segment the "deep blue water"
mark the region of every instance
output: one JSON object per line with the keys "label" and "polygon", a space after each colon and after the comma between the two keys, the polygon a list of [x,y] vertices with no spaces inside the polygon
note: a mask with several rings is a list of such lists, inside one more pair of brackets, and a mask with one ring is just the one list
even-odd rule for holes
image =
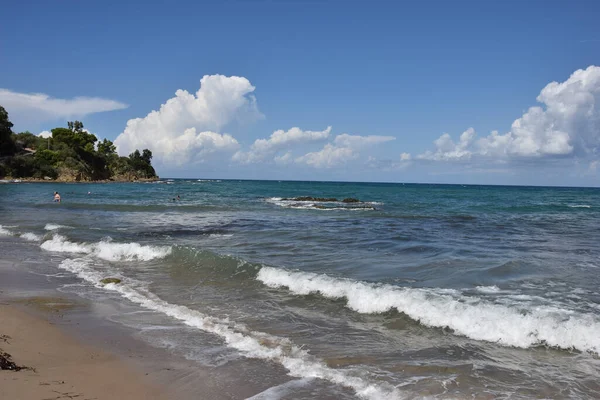
{"label": "deep blue water", "polygon": [[[213,180],[173,180],[157,183],[71,184],[0,184],[0,253],[12,258],[11,248],[16,242],[31,245],[31,257],[45,258],[60,275],[55,284],[98,301],[110,297],[140,309],[113,318],[120,323],[138,327],[144,340],[217,369],[241,363],[271,387],[256,398],[418,398],[428,396],[443,398],[591,398],[600,396],[600,273],[600,189],[404,184]],[[110,275],[124,279],[120,285],[101,286],[98,281]],[[338,198],[337,202],[297,201],[300,196]],[[51,202],[55,189],[63,195],[61,204]],[[264,362],[275,369],[266,373]],[[342,202],[353,197],[360,202]]]}

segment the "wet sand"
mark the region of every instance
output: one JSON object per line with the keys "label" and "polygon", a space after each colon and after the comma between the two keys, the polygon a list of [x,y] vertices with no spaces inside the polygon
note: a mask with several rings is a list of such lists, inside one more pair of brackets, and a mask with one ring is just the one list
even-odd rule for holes
{"label": "wet sand", "polygon": [[[71,294],[58,291],[54,279],[49,277],[56,271],[49,262],[25,256],[30,249],[24,243],[12,242],[10,248],[17,256],[5,253],[0,260],[0,351],[10,354],[17,365],[31,368],[18,371],[0,370],[0,399],[30,400],[95,399],[162,399],[177,400],[200,399],[222,400],[245,399],[269,388],[255,379],[243,363],[231,363],[218,368],[202,365],[173,353],[171,349],[154,346],[139,338],[137,329],[110,321],[123,310],[121,305],[110,302],[96,302]],[[290,379],[283,373],[282,383]]]}
{"label": "wet sand", "polygon": [[144,373],[117,356],[79,342],[46,319],[21,309],[17,305],[4,302],[0,306],[0,349],[4,352],[10,354],[14,363],[24,368],[18,371],[8,370],[0,370],[0,399],[99,399],[167,399],[161,388],[152,383]]}

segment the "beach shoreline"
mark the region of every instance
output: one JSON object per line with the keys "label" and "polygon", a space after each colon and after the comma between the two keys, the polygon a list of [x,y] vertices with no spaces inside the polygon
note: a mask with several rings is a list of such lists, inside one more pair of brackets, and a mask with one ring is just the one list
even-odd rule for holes
{"label": "beach shoreline", "polygon": [[[0,349],[11,356],[13,362],[23,369],[18,371],[0,370],[0,398],[13,399],[60,399],[65,398],[100,399],[164,399],[168,398],[160,386],[152,382],[146,375],[124,360],[104,350],[82,343],[49,320],[28,309],[33,305],[19,305],[3,300],[0,306]],[[58,310],[62,307],[68,307],[69,302],[48,304],[48,309]]]}
{"label": "beach shoreline", "polygon": [[[14,259],[10,256],[0,260],[0,354],[7,353],[16,365],[24,368],[18,371],[0,369],[0,399],[134,399],[160,399],[181,400],[202,398],[221,399],[239,399],[246,398],[265,389],[245,380],[243,371],[235,368],[215,369],[185,358],[185,354],[174,354],[171,348],[150,343],[139,336],[140,330],[112,320],[132,309],[123,310],[122,305],[108,301],[97,302],[59,289],[51,277],[53,268],[49,264],[25,259]],[[24,244],[13,243],[17,254],[24,254]]]}

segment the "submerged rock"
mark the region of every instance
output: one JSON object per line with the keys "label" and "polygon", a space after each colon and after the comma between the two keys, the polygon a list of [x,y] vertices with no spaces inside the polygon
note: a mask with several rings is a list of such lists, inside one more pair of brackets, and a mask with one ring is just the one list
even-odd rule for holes
{"label": "submerged rock", "polygon": [[344,203],[359,203],[360,201],[359,199],[353,198],[346,198],[341,201]]}
{"label": "submerged rock", "polygon": [[121,283],[121,279],[112,277],[110,278],[105,278],[100,281],[103,285],[114,283],[112,284],[117,284]]}

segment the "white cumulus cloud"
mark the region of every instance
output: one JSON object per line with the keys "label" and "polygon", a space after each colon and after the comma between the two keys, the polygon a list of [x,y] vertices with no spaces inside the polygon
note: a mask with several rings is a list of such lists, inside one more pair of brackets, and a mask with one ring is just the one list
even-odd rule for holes
{"label": "white cumulus cloud", "polygon": [[277,164],[282,164],[284,165],[289,164],[293,162],[293,158],[292,153],[288,151],[284,155],[275,157],[275,159],[274,159]]}
{"label": "white cumulus cloud", "polygon": [[584,157],[597,155],[600,150],[600,67],[590,66],[586,69],[576,70],[564,83],[552,82],[542,89],[536,100],[543,105],[532,107],[513,123],[509,132],[500,135],[496,130],[486,137],[475,140],[475,132],[472,127],[462,134],[458,143],[454,142],[448,134],[444,134],[434,142],[435,150],[422,153],[416,158],[439,161],[467,160],[473,156],[500,158],[533,158],[565,156]]}
{"label": "white cumulus cloud", "polygon": [[328,143],[323,149],[317,152],[311,152],[295,159],[295,163],[303,163],[318,168],[328,168],[342,164],[350,160],[357,158],[358,154],[348,147],[338,147]]}
{"label": "white cumulus cloud", "polygon": [[[305,143],[315,142],[324,140],[328,138],[332,127],[328,127],[322,131],[304,131],[297,127],[294,127],[286,131],[282,130],[275,131],[268,139],[257,139],[252,145],[248,152],[237,152],[233,157],[234,161],[245,163],[262,162],[268,158],[273,156],[279,151],[284,150],[294,145]],[[282,161],[284,156],[275,157],[275,161]]]}
{"label": "white cumulus cloud", "polygon": [[373,135],[365,136],[345,134],[340,134],[335,137],[333,144],[329,143],[325,145],[323,149],[317,152],[311,152],[295,159],[295,163],[306,164],[318,168],[329,168],[347,163],[349,161],[354,160],[359,158],[361,150],[367,147],[390,141],[395,140],[395,137],[389,136],[383,136]]}
{"label": "white cumulus cloud", "polygon": [[114,100],[92,97],[76,97],[72,99],[67,99],[53,98],[46,94],[40,93],[22,93],[16,92],[6,89],[0,89],[0,104],[6,108],[9,113],[15,113],[18,115],[31,115],[37,119],[51,119],[79,117],[95,113],[117,110],[127,108],[128,105]]}
{"label": "white cumulus cloud", "polygon": [[177,90],[174,97],[162,104],[159,110],[150,112],[146,117],[129,120],[125,129],[114,142],[121,154],[127,154],[136,149],[148,148],[152,151],[158,163],[180,165],[190,162],[202,162],[211,154],[221,152],[235,152],[239,147],[239,142],[229,134],[217,133],[232,122],[249,122],[263,117],[259,110],[253,93],[256,88],[244,77],[216,75],[205,75],[200,82],[200,88],[195,94],[182,90]]}
{"label": "white cumulus cloud", "polygon": [[409,161],[413,158],[412,157],[410,153],[403,152],[405,153],[401,153],[400,158],[401,161]]}
{"label": "white cumulus cloud", "polygon": [[416,157],[419,159],[423,159],[439,161],[445,161],[469,159],[472,154],[469,148],[473,142],[475,135],[475,129],[471,128],[461,134],[460,139],[458,143],[454,143],[449,134],[445,133],[436,140],[434,142],[436,149],[435,151],[428,151]]}
{"label": "white cumulus cloud", "polygon": [[168,165],[180,166],[192,162],[201,162],[206,161],[212,154],[224,152],[229,153],[235,152],[239,148],[239,144],[235,138],[228,134],[221,134],[209,131],[205,131],[197,133],[195,128],[191,128],[186,130],[180,135],[171,139],[164,139],[159,141],[159,149],[156,153],[162,157],[161,162]]}

